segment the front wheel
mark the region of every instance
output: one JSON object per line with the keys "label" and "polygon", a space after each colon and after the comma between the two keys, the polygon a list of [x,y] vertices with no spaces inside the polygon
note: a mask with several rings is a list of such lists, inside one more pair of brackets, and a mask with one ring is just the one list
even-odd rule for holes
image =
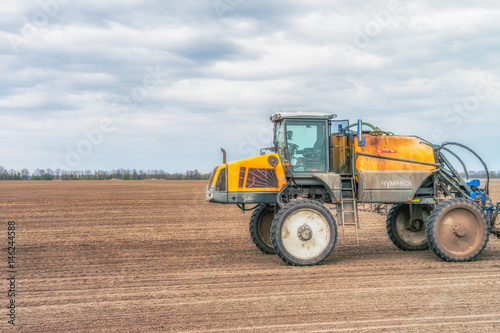
{"label": "front wheel", "polygon": [[453,198],[445,201],[437,206],[432,212],[428,220],[426,232],[429,245],[432,251],[439,257],[447,261],[456,262],[461,262],[472,261],[482,253],[488,241],[490,229],[487,220],[479,206],[468,200],[460,198]]}
{"label": "front wheel", "polygon": [[274,249],[280,258],[288,264],[296,266],[308,266],[317,265],[323,262],[332,252],[335,246],[337,238],[337,227],[334,218],[329,210],[323,205],[317,202],[310,200],[298,200],[285,205],[276,215],[273,221],[271,229],[271,238]]}
{"label": "front wheel", "polygon": [[266,254],[276,254],[271,241],[271,226],[274,216],[274,209],[268,205],[264,204],[260,204],[253,212],[250,220],[249,227],[250,235],[254,243],[257,247],[261,251]]}

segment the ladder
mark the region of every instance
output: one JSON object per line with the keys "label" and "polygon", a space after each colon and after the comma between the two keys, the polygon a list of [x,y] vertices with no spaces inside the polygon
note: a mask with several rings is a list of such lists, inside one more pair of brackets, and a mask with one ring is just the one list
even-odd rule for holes
{"label": "ladder", "polygon": [[[355,189],[355,181],[354,177],[351,176],[347,177],[342,177],[341,180],[342,187],[341,192],[341,218],[343,237],[343,244],[347,246],[359,246],[359,241],[358,228],[360,227],[358,217],[358,210]],[[350,241],[356,239],[356,244],[351,244],[351,241],[348,245],[348,237]]]}

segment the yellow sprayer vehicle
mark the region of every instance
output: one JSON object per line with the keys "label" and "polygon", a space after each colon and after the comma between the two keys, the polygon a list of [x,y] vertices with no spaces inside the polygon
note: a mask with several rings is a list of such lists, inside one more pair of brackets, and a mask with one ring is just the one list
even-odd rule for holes
{"label": "yellow sprayer vehicle", "polygon": [[[460,262],[474,260],[485,248],[491,232],[500,237],[500,225],[497,221],[500,203],[494,205],[489,199],[489,175],[487,167],[477,154],[461,144],[451,142],[436,146],[416,136],[398,136],[360,121],[351,125],[348,120],[337,120],[335,115],[307,113],[277,113],[271,117],[274,127],[274,147],[262,149],[260,156],[227,163],[224,149],[223,163],[213,170],[206,192],[206,200],[213,203],[236,204],[243,210],[253,210],[250,222],[251,238],[260,250],[269,254],[277,253],[287,264],[305,266],[320,264],[332,253],[337,241],[337,220],[345,236],[350,235],[358,244],[358,203],[380,203],[392,205],[387,217],[387,232],[394,245],[403,250],[410,251],[430,249],[439,257],[447,261]],[[480,188],[480,180],[466,181],[448,160],[450,156],[459,161],[467,175],[467,170],[461,158],[449,148],[454,146],[466,149],[478,158],[485,167],[487,178],[484,188]],[[331,212],[336,210],[336,219]]]}

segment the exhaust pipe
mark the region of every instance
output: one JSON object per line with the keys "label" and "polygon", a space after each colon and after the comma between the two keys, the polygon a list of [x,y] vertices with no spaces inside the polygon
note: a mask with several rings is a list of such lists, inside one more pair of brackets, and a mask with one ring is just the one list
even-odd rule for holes
{"label": "exhaust pipe", "polygon": [[223,164],[227,164],[226,161],[226,155],[227,155],[225,150],[222,148],[221,149],[221,150],[223,154]]}

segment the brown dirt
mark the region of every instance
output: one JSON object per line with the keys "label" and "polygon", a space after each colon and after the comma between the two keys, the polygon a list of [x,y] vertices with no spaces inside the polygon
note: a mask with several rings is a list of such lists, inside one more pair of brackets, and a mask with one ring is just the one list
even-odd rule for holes
{"label": "brown dirt", "polygon": [[[392,245],[385,232],[385,217],[372,213],[361,213],[360,247],[343,246],[341,237],[332,256],[322,266],[301,268],[287,266],[276,256],[262,254],[251,242],[248,230],[249,213],[243,214],[234,206],[204,203],[204,181],[94,181],[12,182],[2,181],[0,185],[1,222],[6,226],[9,219],[17,222],[16,242],[18,269],[16,285],[17,329],[24,332],[84,331],[107,332],[195,331],[199,332],[240,331],[335,332],[358,331],[381,332],[500,332],[500,240],[492,236],[485,252],[473,263],[447,263],[440,260],[431,252],[402,252]],[[500,200],[500,182],[494,182],[494,199]],[[0,331],[12,330],[3,314]],[[1,310],[7,314],[6,292],[2,292]],[[6,268],[6,234],[2,246]],[[8,287],[3,272],[1,288],[5,291]]]}

